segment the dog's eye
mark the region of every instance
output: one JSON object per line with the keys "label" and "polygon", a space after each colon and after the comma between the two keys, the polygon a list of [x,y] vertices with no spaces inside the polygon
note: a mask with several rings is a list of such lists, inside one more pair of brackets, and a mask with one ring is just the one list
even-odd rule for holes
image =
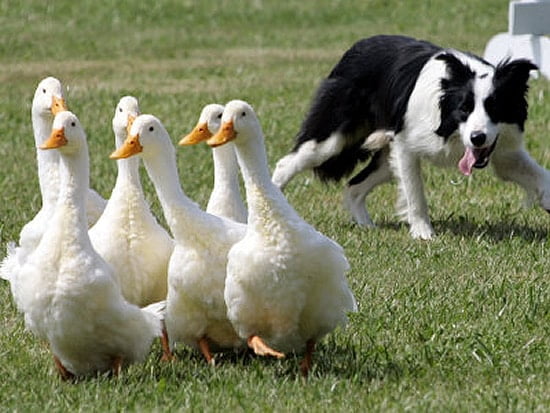
{"label": "dog's eye", "polygon": [[466,120],[473,110],[475,105],[474,102],[473,96],[469,95],[462,102],[459,106],[458,111],[459,111],[459,115],[462,121]]}

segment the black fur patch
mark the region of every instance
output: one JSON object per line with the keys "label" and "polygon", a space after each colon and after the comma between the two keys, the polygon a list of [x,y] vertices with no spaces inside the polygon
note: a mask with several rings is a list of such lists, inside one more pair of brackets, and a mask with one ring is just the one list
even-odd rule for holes
{"label": "black fur patch", "polygon": [[379,168],[381,152],[377,150],[373,155],[371,160],[368,165],[364,168],[349,181],[348,184],[350,186],[361,183],[364,180],[373,172]]}
{"label": "black fur patch", "polygon": [[531,70],[536,70],[537,66],[525,58],[512,61],[506,60],[497,65],[493,81],[494,91],[484,102],[485,109],[493,122],[498,123],[504,123],[517,124],[522,132],[527,118],[528,104],[526,98],[528,87],[529,74]]}

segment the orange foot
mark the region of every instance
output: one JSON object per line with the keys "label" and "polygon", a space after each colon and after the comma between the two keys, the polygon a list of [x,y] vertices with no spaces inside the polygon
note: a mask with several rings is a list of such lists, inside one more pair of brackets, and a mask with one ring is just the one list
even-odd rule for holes
{"label": "orange foot", "polygon": [[113,358],[111,365],[112,372],[113,376],[118,377],[122,369],[123,362],[123,358],[121,356],[117,356]]}
{"label": "orange foot", "polygon": [[300,370],[303,377],[307,378],[310,368],[311,370],[312,362],[312,356],[314,351],[315,345],[315,341],[313,340],[308,340],[306,343],[306,349],[304,358],[300,364]]}
{"label": "orange foot", "polygon": [[209,365],[214,365],[214,359],[211,352],[210,351],[209,344],[207,339],[206,336],[205,336],[198,340],[198,344],[201,351],[206,360]]}
{"label": "orange foot", "polygon": [[56,368],[62,380],[65,381],[73,380],[75,377],[75,375],[66,369],[61,362],[58,357],[54,355],[53,357]]}
{"label": "orange foot", "polygon": [[268,346],[259,336],[253,335],[248,338],[247,343],[250,348],[254,351],[254,353],[260,356],[271,356],[280,359],[285,357],[285,354],[277,351]]}
{"label": "orange foot", "polygon": [[166,329],[164,325],[162,329],[161,343],[163,354],[161,358],[161,361],[166,362],[170,362],[175,360],[176,359],[172,352],[170,348],[168,334]]}

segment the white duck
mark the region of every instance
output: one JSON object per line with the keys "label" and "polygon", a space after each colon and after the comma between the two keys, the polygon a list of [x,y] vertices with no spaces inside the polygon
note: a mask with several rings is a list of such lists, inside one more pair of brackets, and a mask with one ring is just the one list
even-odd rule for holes
{"label": "white duck", "polygon": [[[103,214],[89,232],[92,244],[95,250],[112,266],[126,300],[141,307],[165,299],[167,292],[167,274],[168,264],[173,248],[173,241],[165,229],[161,227],[151,212],[144,195],[139,176],[139,157],[117,160],[118,173],[115,185]],[[126,138],[128,125],[140,114],[136,97],[126,96],[121,98],[116,108],[112,122],[116,147],[120,147]]]}
{"label": "white duck", "polygon": [[[54,117],[58,112],[67,110],[63,87],[60,81],[53,77],[47,77],[38,84],[32,101],[31,116],[35,143],[39,184],[42,201],[41,208],[34,218],[23,227],[20,234],[18,247],[13,243],[8,243],[7,255],[0,267],[0,276],[12,283],[16,283],[17,274],[20,267],[30,253],[35,249],[48,225],[59,193],[59,154],[55,151],[42,151],[38,149],[49,136],[51,132]],[[87,204],[89,225],[96,221],[106,202],[94,191],[89,189]]]}
{"label": "white duck", "polygon": [[116,375],[123,364],[142,360],[147,356],[152,340],[161,333],[161,306],[156,304],[143,310],[125,301],[110,267],[93,249],[88,234],[85,202],[88,191],[89,179],[88,153],[86,137],[78,119],[73,113],[65,111],[56,115],[51,136],[41,146],[42,150],[57,148],[60,154],[60,190],[54,212],[38,246],[22,266],[20,273],[21,300],[27,327],[38,336],[49,342],[59,374],[65,379],[112,370]]}
{"label": "white duck", "polygon": [[[233,144],[229,144],[222,147],[213,149],[212,152],[214,167],[214,185],[207,205],[206,212],[219,216],[231,219],[237,222],[246,223],[248,214],[240,193],[239,178],[239,169],[234,149]],[[200,115],[198,123],[193,130],[179,141],[179,145],[192,145],[208,139],[220,128],[221,118],[224,109],[223,105],[217,104],[209,104],[204,107]]]}
{"label": "white duck", "polygon": [[199,348],[208,363],[213,362],[211,349],[228,349],[241,347],[243,343],[237,335],[228,319],[223,293],[225,283],[227,252],[232,245],[244,236],[246,225],[206,213],[184,194],[180,185],[175,155],[175,149],[165,128],[157,118],[151,115],[140,115],[135,120],[125,144],[112,154],[110,158],[119,159],[134,155],[139,153],[150,177],[153,182],[167,222],[175,239],[175,248],[169,263],[167,306],[165,320],[167,335],[164,342],[164,359],[172,359],[171,350],[176,342],[182,342],[195,348]]}
{"label": "white duck", "polygon": [[225,292],[225,298],[229,318],[238,333],[258,355],[284,356],[274,348],[283,351],[305,351],[305,357],[301,365],[302,374],[307,375],[310,367],[315,343],[336,327],[347,323],[346,313],[357,309],[354,297],[348,286],[345,274],[350,267],[341,246],[317,231],[300,217],[271,180],[267,162],[262,129],[253,109],[247,102],[236,100],[225,105],[220,131],[207,141],[213,147],[233,140],[245,185],[249,213],[246,236],[233,246],[229,252]]}

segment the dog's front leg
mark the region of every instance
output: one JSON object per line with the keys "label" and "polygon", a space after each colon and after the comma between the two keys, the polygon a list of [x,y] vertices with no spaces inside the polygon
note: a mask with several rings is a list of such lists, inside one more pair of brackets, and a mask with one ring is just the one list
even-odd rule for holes
{"label": "dog's front leg", "polygon": [[429,219],[427,202],[424,193],[421,170],[420,158],[415,154],[410,153],[401,144],[396,144],[393,149],[392,154],[392,161],[394,172],[398,182],[400,192],[406,203],[406,214],[407,220],[410,226],[410,233],[413,238],[428,240],[432,238],[435,234]]}
{"label": "dog's front leg", "polygon": [[528,197],[535,200],[538,204],[548,212],[550,212],[550,172],[541,166],[523,149],[519,149],[514,151],[500,151],[496,150],[492,157],[492,165],[497,176],[504,181],[510,181],[514,182],[523,188],[526,192]]}

